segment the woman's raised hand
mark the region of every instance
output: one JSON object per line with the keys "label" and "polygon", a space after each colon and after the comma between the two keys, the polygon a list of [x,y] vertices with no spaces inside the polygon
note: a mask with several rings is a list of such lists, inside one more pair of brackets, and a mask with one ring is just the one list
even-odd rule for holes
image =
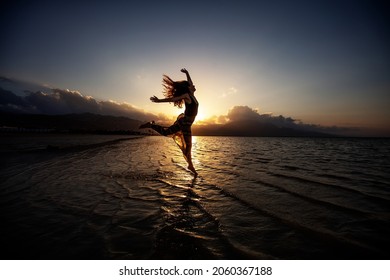
{"label": "woman's raised hand", "polygon": [[182,68],[181,71],[182,72],[187,74],[189,72],[184,68]]}
{"label": "woman's raised hand", "polygon": [[150,97],[150,100],[153,102],[158,102],[159,100],[159,98],[155,96]]}

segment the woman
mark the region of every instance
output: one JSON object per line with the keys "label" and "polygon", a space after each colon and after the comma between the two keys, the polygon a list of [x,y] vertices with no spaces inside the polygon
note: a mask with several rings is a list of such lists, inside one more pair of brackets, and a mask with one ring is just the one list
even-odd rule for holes
{"label": "woman", "polygon": [[198,112],[198,102],[194,95],[196,89],[187,70],[181,68],[181,72],[185,73],[188,81],[174,81],[166,75],[163,75],[164,96],[167,98],[159,99],[158,97],[154,96],[150,98],[151,101],[156,103],[167,102],[173,102],[175,106],[182,108],[183,102],[185,106],[184,114],[179,115],[176,122],[169,127],[165,127],[157,125],[153,122],[149,122],[140,126],[140,128],[151,128],[160,134],[166,136],[172,136],[181,149],[185,158],[188,163],[188,169],[192,171],[196,175],[198,175],[193,165],[191,156],[192,142],[192,138],[191,127]]}

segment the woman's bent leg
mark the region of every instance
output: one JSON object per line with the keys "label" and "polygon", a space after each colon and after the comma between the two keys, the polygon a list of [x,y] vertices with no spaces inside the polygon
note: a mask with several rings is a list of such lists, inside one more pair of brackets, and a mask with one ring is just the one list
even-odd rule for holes
{"label": "woman's bent leg", "polygon": [[191,149],[192,151],[192,137],[191,126],[192,122],[186,123],[182,121],[180,122],[175,122],[174,124],[167,128],[159,125],[153,124],[152,123],[150,127],[158,133],[164,136],[172,135],[180,131],[182,132],[185,144],[185,149],[183,149],[183,153],[187,160],[188,164],[188,169],[192,171],[196,176],[198,174],[197,173],[193,165],[192,160]]}
{"label": "woman's bent leg", "polygon": [[167,128],[159,125],[153,124],[152,124],[150,128],[151,128],[161,135],[166,136],[171,135],[179,131],[180,131],[180,126],[176,123],[171,126]]}

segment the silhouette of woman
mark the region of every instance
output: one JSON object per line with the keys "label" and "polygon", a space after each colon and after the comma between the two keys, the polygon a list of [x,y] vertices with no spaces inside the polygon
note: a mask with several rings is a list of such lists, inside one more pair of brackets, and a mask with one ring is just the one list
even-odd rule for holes
{"label": "silhouette of woman", "polygon": [[183,102],[185,105],[185,109],[184,113],[180,114],[174,124],[168,127],[165,127],[155,124],[154,121],[146,123],[140,126],[140,128],[151,128],[160,134],[166,136],[172,136],[175,141],[181,149],[185,158],[188,163],[188,169],[192,171],[196,175],[198,175],[193,165],[191,153],[192,145],[192,136],[191,127],[198,112],[198,108],[199,104],[194,95],[196,89],[187,70],[184,68],[180,71],[186,74],[187,81],[174,81],[166,75],[163,75],[164,96],[167,98],[159,99],[158,97],[154,96],[150,98],[151,101],[156,103],[167,102],[173,102],[175,106],[182,108]]}

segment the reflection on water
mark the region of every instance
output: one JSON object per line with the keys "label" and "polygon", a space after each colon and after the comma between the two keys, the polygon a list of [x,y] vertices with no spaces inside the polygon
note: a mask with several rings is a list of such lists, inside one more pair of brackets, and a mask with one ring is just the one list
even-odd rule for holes
{"label": "reflection on water", "polygon": [[194,137],[193,144],[194,164],[200,175],[195,178],[187,169],[180,151],[171,139],[162,137],[147,137],[114,143],[110,145],[60,154],[28,165],[14,164],[1,169],[2,189],[2,212],[7,214],[8,229],[3,231],[3,235],[13,241],[15,248],[2,253],[17,258],[89,258],[170,259],[238,259],[242,258],[321,259],[368,259],[388,258],[390,219],[389,213],[390,187],[390,144],[389,140],[347,139],[273,138]]}

